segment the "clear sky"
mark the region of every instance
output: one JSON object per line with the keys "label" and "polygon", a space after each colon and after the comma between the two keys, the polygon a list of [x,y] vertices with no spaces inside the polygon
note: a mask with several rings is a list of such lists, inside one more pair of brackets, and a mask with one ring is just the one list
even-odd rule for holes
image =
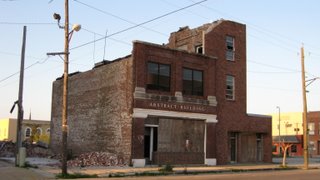
{"label": "clear sky", "polygon": [[[187,26],[193,28],[222,18],[239,22],[247,25],[247,103],[248,113],[262,114],[277,113],[277,105],[284,112],[302,111],[301,65],[300,60],[300,48],[304,42],[307,80],[320,76],[320,47],[319,42],[320,22],[320,0],[303,1],[299,0],[243,0],[239,1],[231,0],[208,0],[200,4],[164,17],[143,25],[121,33],[120,31],[200,1],[201,0],[177,0],[173,1],[165,0],[119,0],[115,1],[101,0],[70,0],[70,24],[82,24],[82,29],[73,35],[70,45],[70,61],[69,72],[92,70],[93,64],[104,59],[112,60],[130,54],[133,40],[141,40],[159,44],[166,43],[171,32],[177,31],[180,27]],[[27,37],[25,67],[24,95],[23,104],[26,119],[31,111],[33,119],[49,120],[51,115],[52,82],[63,74],[63,60],[57,56],[47,58],[46,52],[63,52],[64,44],[64,31],[58,28],[56,21],[52,18],[53,13],[60,13],[64,23],[64,0],[0,0],[0,118],[17,118],[17,108],[11,115],[9,112],[13,104],[18,98],[19,74],[14,74],[19,71],[20,67],[23,25],[27,25]],[[315,80],[308,88],[308,111],[320,110],[320,80]],[[102,38],[106,33],[110,35],[118,33],[104,40],[97,41],[81,47],[77,46]]]}

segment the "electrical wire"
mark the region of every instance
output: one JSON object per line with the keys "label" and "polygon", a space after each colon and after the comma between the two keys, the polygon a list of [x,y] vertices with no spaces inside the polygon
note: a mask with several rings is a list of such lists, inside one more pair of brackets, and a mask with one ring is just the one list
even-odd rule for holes
{"label": "electrical wire", "polygon": [[[115,18],[123,21],[133,25],[137,25],[137,23],[127,20],[121,17],[105,11],[98,8],[82,2],[78,0],[73,0],[76,2],[87,7],[102,13],[113,17]],[[142,26],[140,27],[150,31],[157,33],[166,37],[167,37],[167,34],[157,31],[147,27]]]}
{"label": "electrical wire", "polygon": [[57,23],[48,23],[38,22],[40,23],[36,22],[0,22],[0,24],[9,25],[54,25]]}
{"label": "electrical wire", "polygon": [[208,0],[203,0],[192,4],[178,9],[167,13],[162,15],[146,21],[135,25],[119,31],[111,34],[107,36],[105,36],[96,40],[92,41],[76,46],[72,48],[69,49],[72,50],[91,44],[94,43],[98,41],[104,40],[104,39],[130,30],[141,26],[145,24],[149,23],[162,18],[178,12],[183,10],[194,6],[202,3]]}
{"label": "electrical wire", "polygon": [[[43,61],[38,61],[30,65],[23,69],[26,70],[34,66],[34,65],[41,64],[45,63],[50,57],[48,57],[42,60]],[[17,72],[16,72],[0,80],[0,83],[16,75],[20,73],[20,71],[19,71]]]}

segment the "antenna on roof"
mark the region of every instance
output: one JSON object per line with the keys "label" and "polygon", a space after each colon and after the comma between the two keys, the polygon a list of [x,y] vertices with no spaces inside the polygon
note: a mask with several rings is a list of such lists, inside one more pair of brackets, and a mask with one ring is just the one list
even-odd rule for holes
{"label": "antenna on roof", "polygon": [[106,30],[106,32],[104,42],[104,49],[103,60],[105,60],[105,56],[106,46],[106,41],[108,30]]}
{"label": "antenna on roof", "polygon": [[95,50],[96,42],[95,44],[96,40],[96,33],[94,33],[94,38],[93,51],[93,61],[95,65]]}

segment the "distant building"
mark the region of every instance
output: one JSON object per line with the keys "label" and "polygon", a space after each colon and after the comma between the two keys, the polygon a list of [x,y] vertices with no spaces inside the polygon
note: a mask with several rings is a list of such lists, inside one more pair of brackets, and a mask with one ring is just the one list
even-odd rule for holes
{"label": "distant building", "polygon": [[[246,29],[245,25],[225,20],[221,20],[193,29],[181,28],[176,32],[172,32],[167,45],[159,45],[146,42],[134,41],[132,55],[112,61],[104,61],[97,63],[93,69],[86,72],[73,74],[69,76],[68,117],[68,148],[75,154],[93,151],[105,151],[121,155],[126,161],[131,162],[137,167],[149,164],[205,164],[209,165],[250,162],[271,162],[271,116],[247,115],[246,102]],[[61,148],[61,111],[63,82],[59,77],[53,84],[51,131],[51,147],[54,152],[59,152]]]}
{"label": "distant building", "polygon": [[[29,139],[34,135],[37,134],[37,138],[38,138],[45,136],[47,137],[44,139],[49,139],[50,133],[50,121],[40,120],[31,120],[23,119],[21,127],[21,131],[22,141]],[[0,119],[0,141],[6,140],[14,142],[16,142],[17,132],[17,119],[10,118],[6,118],[4,119]]]}
{"label": "distant building", "polygon": [[[282,153],[281,149],[279,147],[279,141],[283,141],[288,143],[293,144],[288,150],[288,154],[291,156],[303,156],[303,112],[281,112],[280,114],[278,113],[272,114],[272,125],[273,147],[273,154],[277,155],[281,152]],[[309,155],[320,155],[320,111],[315,111],[313,112],[308,112],[307,117],[309,134],[308,138],[309,142]]]}

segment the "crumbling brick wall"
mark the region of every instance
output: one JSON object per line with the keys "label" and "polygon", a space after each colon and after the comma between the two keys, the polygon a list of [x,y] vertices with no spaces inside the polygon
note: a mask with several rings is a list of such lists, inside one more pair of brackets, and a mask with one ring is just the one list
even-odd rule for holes
{"label": "crumbling brick wall", "polygon": [[[69,77],[68,112],[68,147],[74,155],[94,151],[116,153],[114,154],[123,155],[125,160],[129,160],[131,152],[131,131],[132,91],[132,60],[130,56],[95,68],[87,72],[79,73]],[[58,79],[53,83],[52,100],[51,131],[51,140],[50,146],[54,153],[60,153],[61,145],[61,125],[62,103],[62,95],[63,79]]]}

